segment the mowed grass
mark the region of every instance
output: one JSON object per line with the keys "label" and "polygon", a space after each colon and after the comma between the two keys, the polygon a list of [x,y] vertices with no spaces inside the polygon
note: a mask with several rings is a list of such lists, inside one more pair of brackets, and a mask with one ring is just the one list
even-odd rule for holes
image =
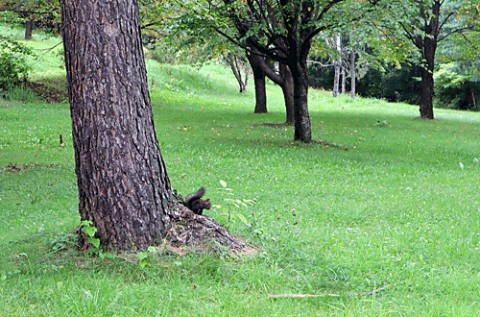
{"label": "mowed grass", "polygon": [[[74,251],[56,251],[70,243],[69,235],[79,224],[78,205],[68,104],[0,100],[0,316],[480,316],[480,300],[480,114],[436,109],[437,120],[420,121],[417,107],[368,99],[332,98],[329,92],[310,90],[310,101],[313,139],[320,142],[305,144],[293,142],[293,127],[281,129],[257,126],[262,123],[281,123],[285,119],[279,87],[268,85],[269,114],[253,115],[254,99],[252,86],[246,95],[239,95],[233,76],[221,65],[209,65],[198,70],[185,66],[160,65],[149,60],[148,71],[157,132],[170,178],[175,188],[185,195],[204,185],[215,207],[206,212],[260,250],[254,257],[232,257],[223,251],[213,255],[191,254],[182,257],[166,253],[155,257],[147,267],[141,269],[134,255],[122,255],[114,259],[93,258]],[[339,294],[337,297],[271,299],[268,294]],[[43,71],[32,74],[38,80],[50,67],[42,61],[34,65]],[[256,199],[253,205],[238,208],[232,200]],[[32,43],[39,49],[59,40],[42,39]],[[44,56],[56,66],[58,57]],[[222,179],[232,191],[227,191],[219,184]],[[370,291],[388,286],[382,291],[369,296]],[[58,144],[61,133],[66,146]]]}

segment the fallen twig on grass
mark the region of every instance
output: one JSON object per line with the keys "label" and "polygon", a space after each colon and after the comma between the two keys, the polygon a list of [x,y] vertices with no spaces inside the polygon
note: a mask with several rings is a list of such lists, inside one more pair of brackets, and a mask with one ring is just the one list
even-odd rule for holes
{"label": "fallen twig on grass", "polygon": [[339,297],[342,295],[338,294],[269,294],[268,297],[271,298],[310,298],[329,297]]}
{"label": "fallen twig on grass", "polygon": [[391,286],[389,285],[385,285],[385,286],[378,288],[370,292],[363,294],[363,296],[372,296],[385,290],[389,288]]}
{"label": "fallen twig on grass", "polygon": [[[339,294],[269,294],[268,297],[271,298],[314,298],[333,297],[340,297],[343,295]],[[391,286],[389,285],[385,285],[385,286],[375,289],[367,293],[364,293],[357,295],[358,297],[371,296],[372,296],[385,290],[389,288]],[[351,294],[349,295],[345,295],[351,297],[356,296],[355,294]]]}

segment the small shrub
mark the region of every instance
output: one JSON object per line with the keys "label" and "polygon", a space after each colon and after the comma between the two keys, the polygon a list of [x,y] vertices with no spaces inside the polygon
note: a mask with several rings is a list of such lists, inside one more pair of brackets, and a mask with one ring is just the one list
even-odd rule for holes
{"label": "small shrub", "polygon": [[8,37],[2,36],[0,34],[0,91],[5,91],[26,82],[30,69],[31,69],[26,60],[26,57],[33,54],[32,50],[26,46]]}
{"label": "small shrub", "polygon": [[455,68],[455,64],[450,64],[443,67],[435,74],[435,84],[436,106],[443,108],[479,111],[480,107],[477,100],[480,95],[479,80],[478,76],[461,74],[461,72]]}

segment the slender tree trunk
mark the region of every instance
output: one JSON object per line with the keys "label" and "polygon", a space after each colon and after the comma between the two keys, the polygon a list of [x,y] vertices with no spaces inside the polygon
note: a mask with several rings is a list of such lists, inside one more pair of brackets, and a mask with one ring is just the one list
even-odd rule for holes
{"label": "slender tree trunk", "polygon": [[355,60],[355,53],[352,49],[352,51],[350,51],[350,68],[351,86],[351,98],[355,99],[356,95],[356,79]]}
{"label": "slender tree trunk", "polygon": [[[242,93],[246,93],[248,75],[242,60],[241,59],[238,55],[232,53],[228,53],[226,57],[227,62],[229,65],[239,85],[239,92]],[[242,76],[242,71],[246,72],[245,73],[245,81]]]}
{"label": "slender tree trunk", "polygon": [[423,39],[422,53],[425,63],[422,72],[422,91],[420,107],[420,116],[424,119],[434,119],[433,103],[434,91],[434,80],[433,75],[435,67],[435,59],[438,37],[438,33],[440,29],[440,9],[443,2],[441,1],[433,1],[432,3],[430,21],[425,26],[425,35]]}
{"label": "slender tree trunk", "polygon": [[346,92],[346,72],[344,67],[341,67],[341,94],[345,94]]}
{"label": "slender tree trunk", "polygon": [[434,79],[433,75],[434,71],[434,65],[436,46],[436,42],[431,39],[426,37],[424,41],[424,57],[426,61],[426,65],[422,68],[421,100],[420,107],[420,114],[421,118],[426,119],[434,119],[433,103],[434,91]]}
{"label": "slender tree trunk", "polygon": [[433,73],[427,69],[422,69],[421,101],[420,106],[420,114],[421,118],[426,119],[434,119],[433,104],[434,86],[434,82]]}
{"label": "slender tree trunk", "polygon": [[33,29],[34,25],[34,20],[29,19],[25,24],[25,40],[31,40],[32,38]]}
{"label": "slender tree trunk", "polygon": [[477,104],[475,95],[475,91],[473,87],[469,87],[470,95],[470,97],[472,104],[473,107],[471,108],[475,109],[477,108]]}
{"label": "slender tree trunk", "polygon": [[92,220],[102,245],[128,249],[135,247],[142,249],[164,238],[169,226],[169,215],[175,205],[171,187],[154,129],[153,117],[147,83],[137,4],[135,0],[61,0],[64,31],[64,46],[73,130],[76,170],[78,181],[80,215],[82,220]]}
{"label": "slender tree trunk", "polygon": [[340,87],[341,65],[341,59],[342,54],[341,49],[342,51],[341,44],[341,38],[339,33],[335,33],[334,38],[334,43],[336,51],[339,56],[337,60],[334,63],[334,78],[333,93],[332,91],[333,97],[338,97],[338,95]]}
{"label": "slender tree trunk", "polygon": [[286,111],[286,125],[292,125],[295,123],[294,116],[294,86],[293,77],[291,72],[288,66],[284,65],[280,65],[280,72],[283,78],[283,82],[281,86],[283,94]]}
{"label": "slender tree trunk", "polygon": [[334,98],[338,97],[339,91],[340,73],[340,68],[338,64],[338,61],[335,61],[334,64],[334,82],[332,94]]}

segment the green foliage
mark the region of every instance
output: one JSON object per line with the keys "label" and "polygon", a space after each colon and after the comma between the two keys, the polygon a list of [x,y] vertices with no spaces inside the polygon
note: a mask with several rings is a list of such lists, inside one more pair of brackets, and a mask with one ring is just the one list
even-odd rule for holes
{"label": "green foliage", "polygon": [[454,62],[443,66],[435,75],[436,86],[435,87],[435,91],[437,98],[436,106],[453,109],[480,111],[480,106],[479,102],[480,96],[480,86],[479,88],[480,78],[476,75],[464,75]]}
{"label": "green foliage", "polygon": [[220,59],[229,51],[235,51],[236,47],[220,36],[215,30],[210,18],[199,13],[199,3],[191,1],[165,1],[145,0],[140,2],[140,8],[143,32],[142,34],[145,45],[149,49],[148,53],[150,57],[161,63],[180,64],[201,65],[217,58]]}
{"label": "green foliage", "polygon": [[138,258],[138,263],[141,268],[145,268],[147,266],[152,265],[152,259],[157,253],[158,252],[157,249],[152,246],[151,246],[149,247],[148,247],[147,251],[144,251],[140,252],[137,254]]}
{"label": "green foliage", "polygon": [[[17,24],[17,25],[25,22],[18,14],[13,11],[6,10],[8,11],[0,11],[0,23]],[[1,6],[1,1],[0,4]]]}
{"label": "green foliage", "polygon": [[56,31],[61,19],[60,12],[60,5],[59,1],[45,0],[0,0],[0,5],[5,11],[6,18],[3,21],[16,24],[22,24],[28,21],[33,21],[37,26],[47,30],[54,30]]}
{"label": "green foliage", "polygon": [[31,69],[30,65],[26,62],[26,57],[34,54],[31,49],[25,45],[8,37],[0,35],[0,91],[7,90],[26,82],[28,74]]}
{"label": "green foliage", "polygon": [[93,222],[89,220],[85,220],[81,222],[81,231],[87,235],[88,237],[88,242],[93,246],[94,250],[98,251],[100,248],[100,239],[96,238],[95,235],[97,231],[97,228],[93,226]]}
{"label": "green foliage", "polygon": [[252,207],[256,200],[254,199],[243,199],[237,198],[233,192],[233,189],[229,188],[227,184],[224,180],[220,180],[219,182],[226,198],[224,198],[225,203],[222,205],[214,205],[215,210],[215,214],[217,214],[219,219],[224,220],[222,221],[227,227],[233,222],[240,222],[247,226],[251,226],[247,219],[241,212],[242,209],[248,210]]}

